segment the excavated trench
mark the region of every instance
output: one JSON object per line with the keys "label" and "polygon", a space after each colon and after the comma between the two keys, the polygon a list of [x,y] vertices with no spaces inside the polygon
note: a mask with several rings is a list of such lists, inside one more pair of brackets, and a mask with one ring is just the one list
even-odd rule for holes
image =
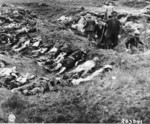
{"label": "excavated trench", "polygon": [[[57,85],[57,82],[65,85],[63,75],[56,75],[58,71],[51,71],[50,67],[51,67],[50,63],[54,60],[59,59],[59,54],[61,53],[60,49],[64,49],[66,51],[69,58],[73,54],[79,54],[79,60],[75,60],[78,61],[85,62],[85,60],[93,59],[93,55],[94,56],[100,57],[100,63],[96,67],[92,67],[97,68],[102,67],[105,62],[104,58],[110,59],[101,54],[96,54],[99,52],[90,51],[94,48],[91,48],[87,51],[87,47],[85,42],[87,42],[86,38],[81,36],[76,35],[71,29],[68,28],[69,24],[65,23],[61,23],[57,20],[60,15],[76,16],[79,13],[83,11],[86,13],[83,8],[72,8],[75,9],[70,11],[55,5],[50,6],[46,4],[33,3],[35,4],[28,3],[24,3],[24,7],[15,8],[15,5],[11,7],[11,6],[3,4],[1,12],[1,43],[3,48],[1,57],[2,61],[1,80],[1,86],[13,91],[13,92],[17,90],[21,91],[25,96],[27,91],[25,87],[37,81],[36,78],[40,78],[42,81],[46,81],[50,83],[49,85],[46,83],[42,91],[36,91],[30,94],[35,94],[39,92],[43,92],[47,91],[47,84],[48,86],[48,90],[54,89],[55,85]],[[51,77],[58,77],[59,80],[55,79],[52,81]],[[69,66],[73,66],[68,70],[75,68],[73,63]],[[68,46],[65,48],[60,48],[63,47],[65,43]],[[87,53],[85,53],[80,49],[84,49]],[[51,65],[57,65],[58,61]],[[87,55],[82,57],[82,56],[83,53]],[[73,77],[69,75],[68,79]],[[55,48],[57,51],[52,52]],[[34,11],[30,10],[31,7]],[[12,62],[8,61],[11,59]],[[23,89],[19,87],[23,87],[24,91]],[[63,46],[60,45],[63,43]],[[68,50],[71,52],[67,52]],[[38,84],[42,85],[41,83]]]}

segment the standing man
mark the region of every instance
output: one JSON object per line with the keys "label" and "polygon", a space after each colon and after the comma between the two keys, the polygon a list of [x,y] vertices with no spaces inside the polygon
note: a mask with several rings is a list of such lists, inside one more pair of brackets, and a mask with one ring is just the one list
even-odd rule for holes
{"label": "standing man", "polygon": [[125,44],[128,52],[129,50],[129,46],[130,44],[131,54],[139,53],[137,52],[140,51],[136,48],[138,48],[138,44],[144,45],[144,43],[140,41],[139,35],[140,37],[140,32],[139,31],[135,31],[133,36],[130,36],[127,40]]}
{"label": "standing man", "polygon": [[117,18],[117,12],[115,11],[114,10],[111,14],[112,17],[107,20],[106,22],[106,26],[107,28],[105,33],[106,41],[105,45],[106,49],[111,48],[112,48],[112,49],[118,45],[118,37],[120,30],[121,23],[120,22]]}
{"label": "standing man", "polygon": [[89,13],[88,15],[87,13],[87,18],[85,26],[84,25],[85,32],[88,38],[89,42],[89,46],[93,45],[92,44],[92,41],[95,41],[95,32],[96,22]]}

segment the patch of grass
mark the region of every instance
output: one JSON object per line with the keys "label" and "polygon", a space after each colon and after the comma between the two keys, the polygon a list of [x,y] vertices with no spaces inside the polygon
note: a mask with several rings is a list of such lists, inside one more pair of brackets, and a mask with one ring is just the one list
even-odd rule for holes
{"label": "patch of grass", "polygon": [[[76,122],[74,123],[81,122],[87,122],[94,123],[98,122],[105,123],[115,123],[119,122],[123,119],[136,119],[140,120],[140,119],[144,122],[150,122],[148,113],[150,113],[150,107],[148,106],[150,102],[149,98],[150,96],[149,88],[150,86],[148,74],[149,74],[149,70],[143,67],[141,70],[136,70],[128,69],[123,71],[119,68],[115,68],[114,71],[108,73],[102,80],[98,77],[93,80],[94,81],[88,82],[80,85],[79,87],[67,89],[62,89],[61,91],[53,93],[48,93],[43,96],[42,94],[38,96],[34,97],[34,102],[30,103],[18,96],[14,96],[5,102],[4,108],[8,108],[15,112],[15,113],[18,118],[17,122],[36,122],[59,123]],[[116,77],[116,79],[112,79],[112,75]],[[27,100],[30,101],[30,99]]]}
{"label": "patch of grass", "polygon": [[[16,116],[17,114],[18,119],[20,115],[18,114],[21,113],[25,108],[26,110],[26,107],[30,104],[23,98],[25,97],[20,96],[20,95],[16,93],[14,94],[6,100],[5,99],[5,103],[4,101],[1,106],[3,109],[5,113],[5,115],[7,115],[11,112],[13,112]],[[6,116],[5,118],[7,118]]]}

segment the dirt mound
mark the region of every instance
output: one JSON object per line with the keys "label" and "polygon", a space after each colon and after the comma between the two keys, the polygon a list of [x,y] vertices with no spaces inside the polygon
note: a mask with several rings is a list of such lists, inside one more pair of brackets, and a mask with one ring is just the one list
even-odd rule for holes
{"label": "dirt mound", "polygon": [[130,7],[141,8],[145,7],[146,5],[147,7],[148,2],[145,0],[130,0],[132,1],[127,1],[123,2],[123,5]]}

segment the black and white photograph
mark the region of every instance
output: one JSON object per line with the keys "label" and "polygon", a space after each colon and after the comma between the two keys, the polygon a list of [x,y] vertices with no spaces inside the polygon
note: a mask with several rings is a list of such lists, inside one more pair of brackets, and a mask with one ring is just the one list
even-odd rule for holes
{"label": "black and white photograph", "polygon": [[53,123],[79,123],[120,124],[150,124],[150,0],[0,0],[0,123]]}

